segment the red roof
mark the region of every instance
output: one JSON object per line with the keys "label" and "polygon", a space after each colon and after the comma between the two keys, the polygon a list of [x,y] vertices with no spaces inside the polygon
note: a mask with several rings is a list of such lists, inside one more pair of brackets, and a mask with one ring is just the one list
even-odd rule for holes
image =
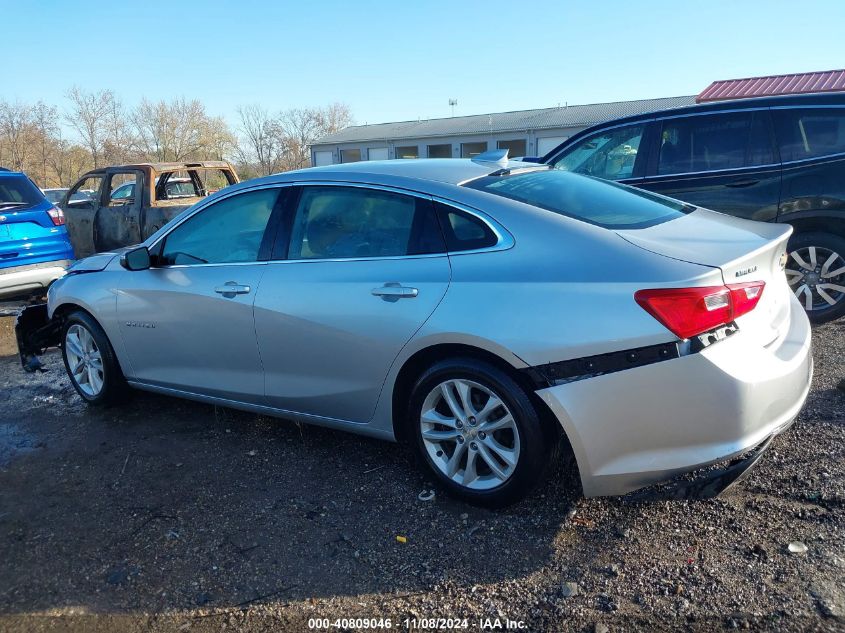
{"label": "red roof", "polygon": [[722,100],[755,97],[790,94],[845,91],[845,69],[819,72],[782,75],[715,81],[696,97],[696,103]]}

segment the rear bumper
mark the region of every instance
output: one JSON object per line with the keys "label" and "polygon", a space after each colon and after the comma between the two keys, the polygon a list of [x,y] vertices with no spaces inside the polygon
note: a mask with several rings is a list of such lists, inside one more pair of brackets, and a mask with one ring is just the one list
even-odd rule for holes
{"label": "rear bumper", "polygon": [[6,299],[23,297],[36,293],[45,291],[51,283],[65,274],[67,267],[71,264],[71,260],[60,260],[49,262],[30,264],[15,267],[0,269],[0,299]]}
{"label": "rear bumper", "polygon": [[810,323],[797,300],[790,298],[790,330],[768,347],[761,346],[742,331],[699,352],[644,366],[547,388],[537,391],[559,419],[575,452],[585,496],[620,495],[748,452],[789,426],[798,414],[808,395],[813,370]]}

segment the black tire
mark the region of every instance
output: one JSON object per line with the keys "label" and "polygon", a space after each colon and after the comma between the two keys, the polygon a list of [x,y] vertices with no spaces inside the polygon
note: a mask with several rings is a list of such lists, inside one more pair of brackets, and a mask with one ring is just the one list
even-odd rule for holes
{"label": "black tire", "polygon": [[[811,247],[817,247],[819,255],[826,254],[817,260],[819,268],[823,265],[830,253],[836,253],[840,258],[840,266],[832,266],[828,270],[835,271],[845,264],[845,238],[832,233],[818,232],[804,232],[794,234],[789,241],[788,247],[789,255],[787,263],[787,269],[793,271],[800,271],[801,267],[791,254],[804,252]],[[829,305],[820,297],[815,297],[813,310],[806,310],[810,321],[815,324],[822,324],[839,318],[845,315],[845,292],[831,291],[826,293],[837,301],[834,305]],[[821,280],[840,286],[845,286],[845,271],[835,277]],[[792,284],[793,291],[799,288],[808,279],[803,279]],[[806,298],[803,294],[797,298],[804,306]],[[811,277],[809,281],[814,281],[816,277]],[[816,274],[814,269],[810,274]],[[808,258],[804,257],[805,263]],[[790,280],[795,278],[790,276]]]}
{"label": "black tire", "polygon": [[[95,406],[117,404],[125,401],[128,397],[129,389],[111,344],[104,330],[90,314],[81,310],[77,310],[66,317],[63,325],[61,343],[62,355],[66,370],[71,383],[79,395],[87,404]],[[73,375],[68,350],[68,332],[75,327],[84,328],[91,336],[102,362],[102,387],[95,393],[88,393]]]}
{"label": "black tire", "polygon": [[[475,505],[494,508],[512,504],[528,496],[543,479],[559,444],[559,436],[545,430],[539,413],[522,387],[506,372],[489,363],[471,358],[456,358],[438,362],[421,375],[412,389],[406,421],[407,437],[417,459],[431,475],[439,487],[454,497]],[[423,440],[421,418],[426,398],[446,380],[467,380],[489,389],[502,401],[513,417],[519,436],[519,453],[511,475],[500,484],[488,489],[478,490],[462,485],[451,479],[435,464]],[[469,452],[471,444],[467,438],[465,451]],[[479,466],[490,470],[486,463]]]}

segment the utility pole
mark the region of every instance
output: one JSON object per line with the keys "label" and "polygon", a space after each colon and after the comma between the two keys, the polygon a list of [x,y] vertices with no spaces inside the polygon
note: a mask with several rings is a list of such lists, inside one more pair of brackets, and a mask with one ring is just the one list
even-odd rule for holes
{"label": "utility pole", "polygon": [[457,99],[453,99],[451,97],[448,101],[449,105],[451,108],[451,116],[454,116],[454,111],[455,107],[458,103]]}

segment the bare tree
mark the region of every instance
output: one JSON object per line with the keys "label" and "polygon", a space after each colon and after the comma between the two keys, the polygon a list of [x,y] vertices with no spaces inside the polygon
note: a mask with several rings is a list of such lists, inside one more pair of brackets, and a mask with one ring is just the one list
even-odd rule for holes
{"label": "bare tree", "polygon": [[40,180],[42,187],[49,187],[49,170],[50,160],[56,149],[56,139],[59,135],[58,112],[56,106],[50,106],[39,100],[31,110],[32,125],[35,133],[35,144],[38,151],[38,166],[40,170]]}
{"label": "bare tree", "polygon": [[71,103],[71,109],[66,115],[66,120],[77,132],[91,155],[94,168],[100,167],[104,142],[107,137],[107,117],[114,108],[115,97],[113,92],[109,90],[88,93],[75,86],[68,91],[66,96]]}
{"label": "bare tree", "polygon": [[8,160],[11,167],[16,170],[25,170],[29,156],[30,140],[32,129],[32,107],[18,102],[14,103],[0,102],[0,137],[6,149],[5,153],[9,156]]}
{"label": "bare tree", "polygon": [[282,113],[279,118],[287,143],[287,151],[284,157],[284,169],[298,169],[310,166],[310,146],[322,137],[338,131],[351,124],[352,120],[351,111],[346,104],[336,103],[323,108],[292,109]]}
{"label": "bare tree", "polygon": [[132,115],[141,151],[148,156],[160,161],[181,161],[201,154],[210,124],[210,120],[202,103],[197,100],[186,101],[183,97],[167,103],[163,101],[153,103],[143,99]]}
{"label": "bare tree", "polygon": [[59,186],[70,186],[86,171],[92,167],[91,159],[89,153],[86,149],[63,138],[60,131],[55,141],[55,150],[50,156],[49,160],[51,169]]}
{"label": "bare tree", "polygon": [[286,170],[303,168],[310,165],[310,144],[323,135],[321,118],[319,110],[313,109],[292,109],[280,114],[280,123],[287,141],[287,151],[284,157],[284,166]]}
{"label": "bare tree", "polygon": [[225,156],[229,156],[236,150],[236,137],[230,130],[225,120],[221,117],[209,117],[202,132],[202,145],[206,155],[217,160],[225,160]]}
{"label": "bare tree", "polygon": [[255,164],[258,169],[259,175],[268,175],[276,171],[280,159],[284,152],[284,144],[283,132],[277,120],[270,116],[266,109],[257,104],[238,107],[237,111],[240,119],[240,131],[243,136],[243,142],[239,143],[236,151],[240,162],[246,164]]}
{"label": "bare tree", "polygon": [[310,162],[310,145],[323,136],[351,124],[352,118],[348,105],[337,103],[321,108],[299,108],[273,114],[259,104],[238,107],[239,125],[235,134],[222,117],[209,116],[200,100],[183,98],[154,102],[145,99],[129,111],[111,90],[89,91],[74,86],[66,94],[69,104],[67,110],[61,114],[55,106],[40,101],[35,104],[0,102],[0,164],[26,171],[43,186],[68,185],[86,170],[109,164],[124,163],[136,160],[169,161],[231,159],[238,162],[245,178],[308,166]]}
{"label": "bare tree", "polygon": [[332,134],[339,131],[353,124],[354,120],[350,107],[344,103],[336,102],[326,107],[318,110],[321,122],[322,135]]}
{"label": "bare tree", "polygon": [[130,128],[127,114],[121,101],[115,97],[108,101],[104,117],[104,127],[103,156],[105,164],[118,164],[127,163],[135,148],[135,140]]}

